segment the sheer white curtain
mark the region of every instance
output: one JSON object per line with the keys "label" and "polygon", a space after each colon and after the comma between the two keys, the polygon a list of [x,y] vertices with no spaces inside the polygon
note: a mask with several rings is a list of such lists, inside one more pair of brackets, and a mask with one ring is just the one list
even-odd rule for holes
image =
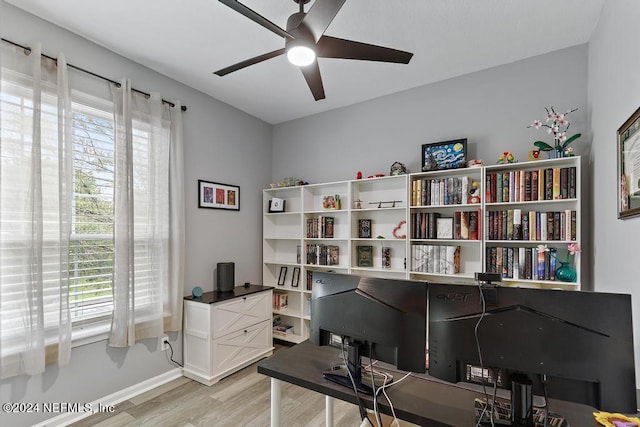
{"label": "sheer white curtain", "polygon": [[180,102],[174,101],[175,106],[170,109],[171,117],[171,131],[169,165],[169,181],[170,235],[169,248],[170,252],[169,261],[169,280],[167,284],[167,291],[164,303],[165,319],[165,331],[177,331],[182,329],[182,321],[185,263],[185,227],[184,174],[183,134],[182,107]]}
{"label": "sheer white curtain", "polygon": [[59,366],[69,363],[71,343],[71,322],[68,302],[69,266],[68,262],[71,220],[72,187],[71,180],[71,104],[64,56],[59,54],[57,72],[55,62],[42,58],[40,44],[36,45],[28,57],[23,51],[2,43],[0,75],[1,86],[0,145],[0,372],[3,378],[21,374],[37,374],[44,371],[46,361],[52,361],[56,352]]}
{"label": "sheer white curtain", "polygon": [[114,230],[114,309],[109,344],[113,346],[130,346],[140,339],[159,336],[166,330],[178,330],[181,322],[182,278],[184,267],[183,215],[182,156],[181,116],[179,112],[172,113],[169,106],[165,105],[158,94],[153,94],[148,98],[132,92],[130,82],[125,78],[119,86],[112,85],[115,113],[115,177],[114,200],[115,225]]}

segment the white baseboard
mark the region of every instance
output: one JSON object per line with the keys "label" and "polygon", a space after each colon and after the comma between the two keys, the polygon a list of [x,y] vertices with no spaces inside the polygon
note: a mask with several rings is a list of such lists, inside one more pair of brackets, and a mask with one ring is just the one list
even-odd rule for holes
{"label": "white baseboard", "polygon": [[85,412],[81,410],[76,412],[67,412],[46,420],[40,423],[34,425],[34,427],[50,427],[65,426],[81,420],[96,413],[99,407],[103,408],[111,405],[115,405],[145,392],[169,382],[182,376],[182,368],[176,368],[162,374],[139,383],[96,400],[87,405],[82,403],[79,407],[89,407],[93,410]]}

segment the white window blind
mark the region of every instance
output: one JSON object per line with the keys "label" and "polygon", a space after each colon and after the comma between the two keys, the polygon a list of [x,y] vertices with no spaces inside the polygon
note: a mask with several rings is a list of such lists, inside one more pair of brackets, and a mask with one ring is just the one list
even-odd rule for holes
{"label": "white window blind", "polygon": [[76,324],[104,319],[108,320],[112,311],[113,219],[114,149],[112,103],[74,92],[72,96],[73,101],[72,106],[74,191],[72,217],[73,222],[70,249],[70,278],[69,295],[72,320]]}

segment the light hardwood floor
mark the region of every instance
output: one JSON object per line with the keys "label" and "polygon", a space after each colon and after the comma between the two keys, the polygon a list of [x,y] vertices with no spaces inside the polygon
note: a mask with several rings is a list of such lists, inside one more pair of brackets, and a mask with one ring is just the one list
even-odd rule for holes
{"label": "light hardwood floor", "polygon": [[[270,378],[257,372],[256,363],[209,387],[184,377],[175,380],[123,402],[117,405],[114,414],[96,414],[72,425],[76,427],[93,426],[107,427],[124,426],[208,426],[221,427],[242,426],[261,427],[270,425]],[[323,395],[283,382],[282,391],[282,409],[281,420],[283,426],[323,426],[325,418],[324,409],[325,400]],[[334,422],[336,426],[345,427],[360,426],[360,418],[357,406],[336,400],[334,406]],[[276,352],[284,347],[278,346]]]}

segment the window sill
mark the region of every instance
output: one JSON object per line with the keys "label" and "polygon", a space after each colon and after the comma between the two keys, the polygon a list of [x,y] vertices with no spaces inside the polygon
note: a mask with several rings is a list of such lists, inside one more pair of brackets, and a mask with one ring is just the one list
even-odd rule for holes
{"label": "window sill", "polygon": [[100,324],[86,325],[74,329],[72,335],[72,348],[83,346],[101,341],[108,340],[110,327],[109,323],[98,323]]}

